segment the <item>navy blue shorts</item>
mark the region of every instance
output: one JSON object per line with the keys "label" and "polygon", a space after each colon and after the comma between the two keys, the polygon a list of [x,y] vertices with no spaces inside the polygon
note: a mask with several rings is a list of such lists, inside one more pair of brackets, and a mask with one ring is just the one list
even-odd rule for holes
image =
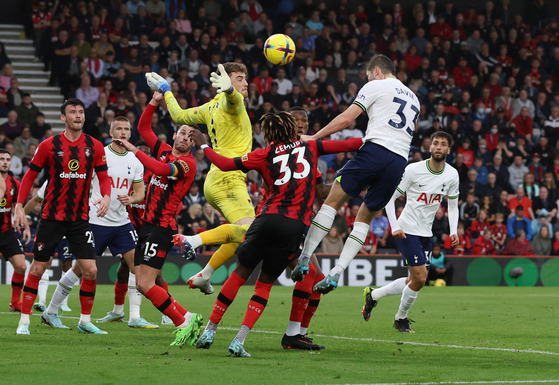
{"label": "navy blue shorts", "polygon": [[75,260],[75,256],[70,252],[69,248],[68,243],[65,237],[59,242],[59,243],[56,249],[55,254],[61,262],[69,261],[71,260]]}
{"label": "navy blue shorts", "polygon": [[108,247],[112,254],[114,256],[125,253],[136,248],[136,244],[138,237],[131,223],[125,225],[116,227],[111,227],[92,224],[90,225],[93,232],[95,243],[95,253],[99,256],[103,254],[107,247]]}
{"label": "navy blue shorts", "polygon": [[432,247],[432,237],[424,237],[406,234],[406,239],[399,239],[395,238],[395,241],[403,259],[405,266],[421,266],[425,265],[429,269],[431,263]]}
{"label": "navy blue shorts", "polygon": [[339,172],[336,179],[341,185],[345,193],[355,198],[360,196],[361,191],[368,188],[364,201],[368,209],[372,211],[377,211],[383,209],[389,201],[401,180],[407,163],[406,159],[380,145],[370,142],[366,142],[345,165]]}

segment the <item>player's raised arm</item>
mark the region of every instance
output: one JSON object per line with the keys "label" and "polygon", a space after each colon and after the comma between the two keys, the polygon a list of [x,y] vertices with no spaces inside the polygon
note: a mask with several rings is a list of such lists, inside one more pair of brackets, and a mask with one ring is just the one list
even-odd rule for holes
{"label": "player's raised arm", "polygon": [[339,141],[331,140],[323,141],[319,140],[316,142],[319,153],[324,154],[329,154],[341,152],[349,152],[358,150],[363,144],[363,138],[350,138],[345,140]]}
{"label": "player's raised arm", "polygon": [[[218,64],[218,69],[219,73],[213,72],[210,77],[211,82],[213,87],[216,88],[218,93],[225,92],[227,102],[224,106],[224,110],[229,114],[238,115],[245,109],[243,95],[234,88],[230,77],[222,64]],[[236,82],[241,84],[244,82],[247,86],[246,79],[246,74],[239,72],[234,72],[233,76],[237,77]]]}
{"label": "player's raised arm", "polygon": [[171,163],[164,163],[152,158],[140,150],[135,146],[126,140],[124,139],[115,139],[118,144],[124,147],[128,151],[133,152],[141,163],[149,170],[158,176],[167,176],[179,178],[183,178],[189,170],[189,169],[185,162],[181,160]]}
{"label": "player's raised arm", "polygon": [[206,137],[199,130],[193,129],[190,134],[191,138],[197,147],[201,148],[204,152],[204,153],[213,164],[223,171],[242,170],[246,172],[249,170],[244,167],[243,163],[240,157],[234,158],[228,158],[216,153],[207,143]]}
{"label": "player's raised arm", "polygon": [[352,104],[341,114],[336,117],[329,123],[324,127],[312,136],[304,135],[301,136],[301,139],[306,141],[320,139],[342,130],[348,127],[350,123],[356,119],[364,110],[356,104]]}
{"label": "player's raised arm", "polygon": [[180,107],[166,80],[156,73],[150,72],[145,75],[148,84],[152,90],[156,91],[155,98],[157,94],[164,98],[169,112],[173,121],[179,124],[186,124],[190,125],[195,124],[204,124],[205,122],[204,118],[208,111],[207,106],[196,107],[184,110]]}
{"label": "player's raised arm", "polygon": [[152,97],[152,98],[146,107],[141,116],[138,125],[138,129],[140,134],[142,138],[150,148],[153,152],[158,139],[151,127],[152,117],[156,109],[159,105],[163,97],[161,93],[155,92]]}

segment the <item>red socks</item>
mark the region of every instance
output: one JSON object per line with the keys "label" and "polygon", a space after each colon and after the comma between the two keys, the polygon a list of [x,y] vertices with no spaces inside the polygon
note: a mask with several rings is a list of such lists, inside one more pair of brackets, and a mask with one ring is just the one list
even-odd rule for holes
{"label": "red socks", "polygon": [[167,293],[168,291],[168,285],[167,281],[163,281],[163,284],[159,286],[162,287]]}
{"label": "red socks", "polygon": [[14,272],[12,276],[12,280],[11,284],[12,288],[12,293],[11,304],[15,305],[21,302],[21,294],[23,287],[24,279],[25,275]]}
{"label": "red socks", "polygon": [[316,275],[316,268],[311,263],[309,266],[309,271],[307,275],[305,275],[304,280],[296,283],[293,291],[292,298],[292,305],[291,312],[289,320],[296,322],[301,322],[308,306],[309,300],[310,299],[313,285]]}
{"label": "red socks", "polygon": [[82,282],[80,288],[79,296],[81,305],[81,314],[90,315],[94,301],[95,294],[96,288],[96,280],[91,280],[82,278]]}
{"label": "red socks", "polygon": [[124,305],[125,301],[125,297],[127,293],[128,286],[127,282],[126,284],[120,283],[118,281],[115,283],[114,294],[114,304],[117,305]]}
{"label": "red socks", "polygon": [[[145,293],[145,297],[149,299],[157,309],[170,318],[177,327],[185,322],[185,318],[177,308],[173,299],[170,294],[158,285],[154,285],[152,288]],[[181,307],[182,311],[185,309]],[[186,313],[186,309],[184,312]]]}
{"label": "red socks", "polygon": [[233,272],[227,280],[223,286],[214,304],[214,307],[211,315],[210,316],[210,321],[217,325],[221,320],[228,307],[232,303],[236,296],[240,288],[247,281],[240,277],[237,273]]}
{"label": "red socks", "polygon": [[[321,296],[322,295],[312,290],[309,303],[301,322],[301,327],[308,328],[310,322],[316,311],[320,301]],[[314,281],[313,285],[319,282],[325,278],[325,274],[320,274],[322,275],[316,277]]]}
{"label": "red socks", "polygon": [[37,296],[39,282],[41,278],[29,273],[27,279],[23,288],[23,292],[22,307],[21,312],[24,314],[31,314],[31,309],[34,303]]}
{"label": "red socks", "polygon": [[271,284],[265,284],[257,280],[255,286],[255,290],[254,294],[249,302],[248,306],[247,311],[243,320],[242,324],[252,329],[254,325],[257,321],[266,307],[269,297],[270,291],[273,285]]}

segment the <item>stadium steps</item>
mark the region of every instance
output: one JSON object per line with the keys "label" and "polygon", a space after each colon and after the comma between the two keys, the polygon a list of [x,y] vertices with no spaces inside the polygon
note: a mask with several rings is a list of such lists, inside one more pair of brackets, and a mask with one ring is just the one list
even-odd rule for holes
{"label": "stadium steps", "polygon": [[44,65],[35,57],[33,43],[31,39],[25,39],[24,25],[12,24],[0,24],[0,39],[4,44],[6,52],[9,57],[12,61],[14,76],[18,79],[21,89],[31,94],[33,102],[45,115],[45,121],[52,126],[54,132],[60,132],[64,129],[64,125],[60,119],[60,105],[63,101],[63,96],[61,95],[59,87],[48,86],[50,71],[43,71]]}

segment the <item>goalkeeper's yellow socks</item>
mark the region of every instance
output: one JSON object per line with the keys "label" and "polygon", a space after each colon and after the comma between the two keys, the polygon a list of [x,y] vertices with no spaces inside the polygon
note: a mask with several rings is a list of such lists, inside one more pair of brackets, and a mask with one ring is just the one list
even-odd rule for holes
{"label": "goalkeeper's yellow socks", "polygon": [[240,243],[228,243],[222,245],[212,256],[208,263],[208,264],[214,271],[223,265],[228,261],[235,255],[235,251],[239,244]]}
{"label": "goalkeeper's yellow socks", "polygon": [[[240,243],[243,239],[247,230],[250,225],[245,225],[225,224],[210,230],[197,234],[200,238],[203,245],[211,245],[231,243]],[[195,245],[191,245],[196,249]]]}

